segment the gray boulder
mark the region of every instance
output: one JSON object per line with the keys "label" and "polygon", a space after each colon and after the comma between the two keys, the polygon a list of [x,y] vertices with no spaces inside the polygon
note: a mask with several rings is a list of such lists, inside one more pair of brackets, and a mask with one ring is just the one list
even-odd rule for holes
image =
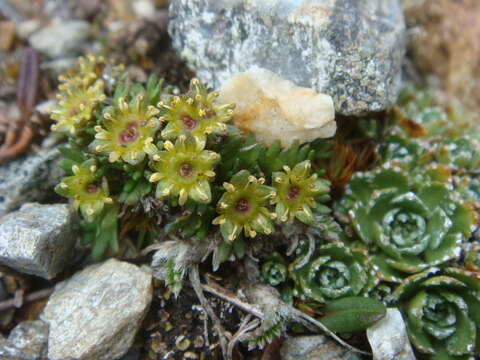
{"label": "gray boulder", "polygon": [[151,276],[134,265],[114,259],[110,259],[102,264],[93,265],[76,274],[71,278],[57,285],[46,306],[41,316],[50,326],[48,345],[48,360],[110,360],[119,358],[127,352],[132,343],[152,300],[152,291]]}
{"label": "gray boulder", "polygon": [[176,0],[171,2],[169,30],[175,47],[188,65],[196,71],[199,79],[216,88],[234,74],[245,71],[252,66],[258,66],[274,72],[299,86],[308,87],[331,96],[339,113],[346,115],[358,115],[372,111],[378,111],[395,101],[400,85],[400,69],[405,50],[405,28],[402,10],[398,0],[371,0],[367,1],[347,0]]}
{"label": "gray boulder", "polygon": [[42,277],[47,279],[51,279],[61,272],[71,259],[76,240],[74,232],[76,216],[68,204],[41,205],[36,203],[30,203],[22,206],[19,210],[0,218],[0,264],[8,266],[18,271]]}
{"label": "gray boulder", "polygon": [[60,182],[63,172],[58,166],[57,163],[61,156],[60,152],[56,149],[43,149],[33,154],[24,156],[18,159],[9,162],[0,166],[0,217],[5,214],[19,207],[26,202],[40,202],[54,195],[53,186]]}

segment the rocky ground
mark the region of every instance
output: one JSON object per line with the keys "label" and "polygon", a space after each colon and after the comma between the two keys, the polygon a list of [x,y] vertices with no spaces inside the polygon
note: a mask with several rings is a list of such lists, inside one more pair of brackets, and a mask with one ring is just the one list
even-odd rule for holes
{"label": "rocky ground", "polygon": [[[100,359],[222,359],[220,347],[205,310],[191,286],[186,286],[178,298],[153,277],[145,254],[123,253],[115,259],[95,264],[87,249],[78,242],[78,219],[67,203],[52,191],[62,176],[57,147],[62,139],[50,133],[48,110],[54,103],[58,76],[71,66],[79,54],[100,53],[126,65],[126,69],[136,81],[145,81],[152,72],[182,91],[194,74],[214,88],[224,87],[222,94],[227,101],[243,102],[238,89],[254,87],[285,116],[279,120],[260,107],[254,109],[258,124],[247,124],[268,144],[272,132],[262,127],[266,123],[301,140],[330,136],[347,123],[373,113],[377,116],[395,102],[402,83],[408,80],[434,87],[436,99],[453,104],[461,103],[471,112],[478,112],[479,26],[480,7],[475,0],[375,1],[359,2],[355,0],[313,1],[240,1],[236,7],[228,0],[172,0],[169,8],[168,0],[0,0],[0,332],[0,358],[29,360]],[[280,339],[260,350],[247,351],[247,346],[236,347],[232,356],[239,359],[359,359],[363,356],[347,350],[326,336],[306,334]],[[368,340],[374,349],[374,359],[414,359],[400,314],[391,309],[386,318],[369,331]],[[233,294],[236,290],[228,264],[215,274],[208,268],[210,292],[207,298],[228,332],[235,336],[238,323],[246,319],[248,313],[214,291],[217,285]],[[297,123],[292,108],[297,109],[300,103],[308,114],[322,114],[314,124]],[[248,70],[246,78],[230,80],[234,74]],[[362,349],[369,351],[367,339],[360,339]],[[334,101],[319,97],[316,93],[328,93]],[[245,119],[252,110],[244,107]],[[387,340],[385,334],[399,334]],[[283,79],[270,76],[273,71]]]}

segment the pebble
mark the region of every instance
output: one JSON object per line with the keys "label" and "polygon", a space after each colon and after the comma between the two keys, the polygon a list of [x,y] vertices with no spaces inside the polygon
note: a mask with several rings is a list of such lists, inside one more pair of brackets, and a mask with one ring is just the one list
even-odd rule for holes
{"label": "pebble", "polygon": [[371,0],[367,1],[349,0],[216,0],[176,0],[171,3],[169,11],[169,31],[175,48],[190,67],[195,70],[200,80],[217,89],[234,74],[248,70],[251,66],[258,66],[274,72],[300,86],[313,89],[319,93],[327,93],[333,97],[336,111],[344,115],[359,115],[373,111],[380,111],[395,101],[401,85],[401,66],[405,51],[405,27],[402,9],[398,0]]}
{"label": "pebble", "polygon": [[31,274],[47,279],[51,279],[64,270],[72,257],[76,240],[75,231],[76,216],[68,204],[41,205],[37,203],[26,203],[19,210],[0,218],[0,264],[8,266],[20,272]]}
{"label": "pebble", "polygon": [[110,259],[104,263],[92,265],[76,274],[71,278],[57,285],[40,318],[49,323],[50,329],[48,344],[48,360],[110,360],[120,358],[129,350],[152,301],[152,276],[141,270],[135,265],[114,259]]}
{"label": "pebble", "polygon": [[88,37],[90,29],[90,25],[88,22],[80,20],[63,20],[57,19],[45,27],[34,33],[29,38],[29,43],[32,47],[51,58],[59,58],[77,56],[81,54]]}
{"label": "pebble", "polygon": [[388,308],[385,317],[367,329],[367,338],[371,345],[374,360],[415,360],[415,357],[407,335],[406,326],[399,310],[395,308]]}

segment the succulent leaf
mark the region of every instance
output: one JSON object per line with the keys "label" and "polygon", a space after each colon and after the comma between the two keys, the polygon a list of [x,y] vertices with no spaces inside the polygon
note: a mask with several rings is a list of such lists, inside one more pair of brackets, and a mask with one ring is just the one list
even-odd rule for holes
{"label": "succulent leaf", "polygon": [[329,301],[323,309],[324,315],[320,321],[330,330],[334,332],[347,333],[360,331],[366,329],[385,316],[386,312],[386,306],[381,302],[374,299],[362,297],[347,297],[336,300]]}

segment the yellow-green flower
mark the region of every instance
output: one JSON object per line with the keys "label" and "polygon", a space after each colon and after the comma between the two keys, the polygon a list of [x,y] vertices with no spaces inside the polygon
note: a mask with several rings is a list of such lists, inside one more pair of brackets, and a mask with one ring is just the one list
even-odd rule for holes
{"label": "yellow-green flower", "polygon": [[74,82],[81,84],[85,86],[89,86],[101,77],[102,73],[105,68],[107,64],[105,57],[99,56],[97,57],[91,54],[89,54],[84,57],[80,57],[78,58],[76,66],[71,69],[64,74],[59,77],[59,81],[66,84]]}
{"label": "yellow-green flower", "polygon": [[208,134],[214,134],[225,133],[227,129],[225,123],[229,121],[233,112],[233,106],[229,104],[217,104],[215,100],[219,93],[214,92],[208,93],[206,89],[197,79],[193,79],[191,83],[190,90],[186,95],[173,97],[166,102],[161,102],[157,105],[165,111],[162,117],[168,123],[162,132],[163,137],[169,139],[175,138],[182,134],[190,134],[203,142]]}
{"label": "yellow-green flower", "polygon": [[276,215],[268,210],[266,206],[275,198],[275,192],[274,188],[264,185],[264,178],[257,179],[246,170],[242,170],[233,176],[230,183],[224,183],[225,192],[220,199],[217,205],[217,212],[221,215],[213,220],[213,224],[220,225],[220,230],[225,240],[230,242],[236,239],[243,228],[245,235],[254,238],[257,234],[257,232],[269,235],[274,231],[274,226],[272,222]]}
{"label": "yellow-green flower", "polygon": [[276,213],[280,221],[291,221],[295,218],[307,224],[311,224],[313,220],[312,208],[318,206],[314,198],[320,195],[328,193],[329,189],[329,184],[327,180],[317,178],[317,174],[311,174],[311,164],[308,160],[297,164],[292,170],[288,166],[284,166],[284,172],[276,172],[272,174],[273,185],[277,191],[276,204]]}
{"label": "yellow-green flower", "polygon": [[79,131],[84,130],[89,124],[93,117],[93,112],[96,106],[106,98],[104,92],[104,82],[100,79],[90,86],[87,86],[77,81],[73,80],[59,86],[60,92],[57,96],[59,102],[51,111],[51,118],[57,122],[52,126],[52,130],[67,133],[72,135]]}
{"label": "yellow-green flower", "polygon": [[179,204],[184,205],[188,198],[200,203],[209,203],[211,200],[211,191],[209,182],[212,181],[215,175],[214,170],[216,164],[220,159],[220,155],[212,151],[204,150],[205,143],[201,142],[190,136],[181,135],[177,140],[174,146],[169,140],[164,143],[165,151],[161,151],[153,155],[153,159],[149,164],[156,172],[151,175],[150,182],[158,182],[156,190],[156,198],[162,198],[168,196],[179,196]]}
{"label": "yellow-green flower", "polygon": [[94,217],[101,213],[105,204],[110,204],[114,202],[109,196],[109,191],[107,182],[105,178],[100,181],[96,178],[95,173],[97,169],[95,163],[95,159],[90,159],[79,165],[74,165],[72,168],[73,175],[65,178],[56,186],[55,191],[62,196],[73,199],[73,204],[76,210],[80,209],[83,216],[87,221],[92,221]]}
{"label": "yellow-green flower", "polygon": [[144,160],[145,156],[152,144],[156,132],[160,126],[160,122],[155,116],[160,111],[152,106],[147,105],[142,95],[138,95],[127,103],[124,97],[120,97],[113,107],[106,109],[103,115],[103,126],[99,125],[95,127],[96,134],[95,139],[90,145],[91,149],[97,152],[108,155],[110,162],[115,162],[120,159],[134,166]]}

